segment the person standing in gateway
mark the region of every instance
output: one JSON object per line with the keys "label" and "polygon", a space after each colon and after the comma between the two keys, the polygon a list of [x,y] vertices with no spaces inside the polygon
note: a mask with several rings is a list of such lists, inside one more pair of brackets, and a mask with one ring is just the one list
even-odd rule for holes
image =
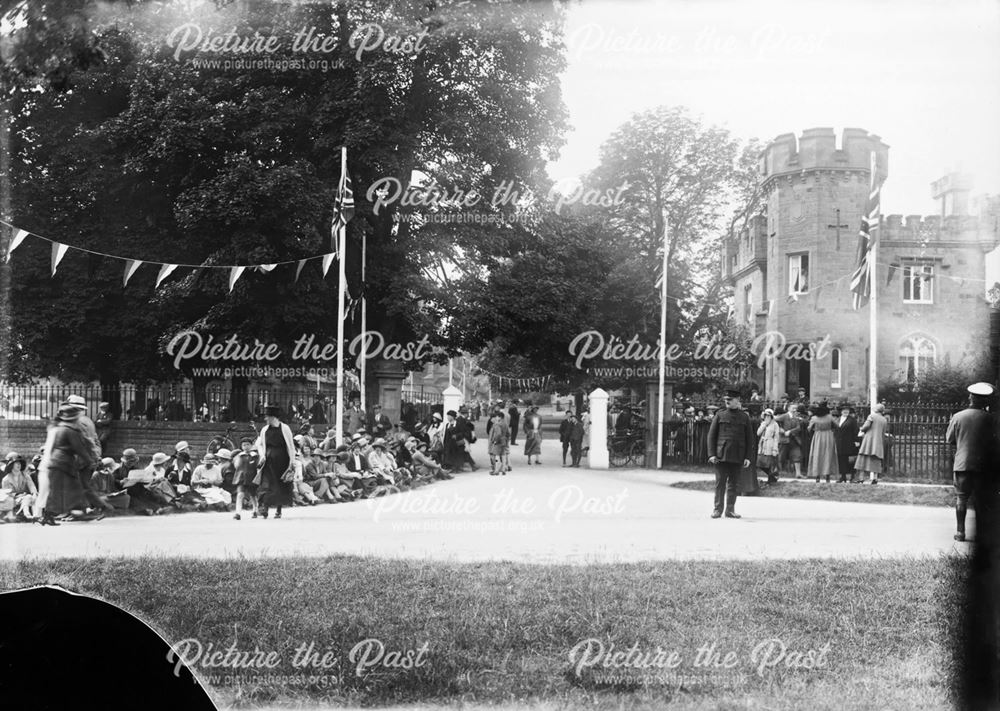
{"label": "person standing in gateway", "polygon": [[994,389],[989,383],[975,383],[967,388],[970,395],[969,407],[952,416],[946,434],[946,441],[955,447],[953,470],[956,495],[956,513],[957,531],[953,538],[958,541],[965,541],[965,520],[970,496],[976,496],[977,530],[984,530],[985,515],[989,503],[988,484],[996,485],[995,472],[990,471],[990,463],[996,452],[995,420],[986,410],[989,397],[993,395]]}
{"label": "person standing in gateway", "polygon": [[749,416],[741,407],[740,392],[734,389],[727,389],[724,398],[725,408],[718,411],[712,420],[707,437],[708,441],[709,462],[716,466],[716,481],[713,513],[711,518],[719,518],[725,513],[726,518],[741,518],[735,511],[735,504],[737,496],[737,482],[741,467],[747,469],[750,465],[750,456],[754,443],[754,437]]}

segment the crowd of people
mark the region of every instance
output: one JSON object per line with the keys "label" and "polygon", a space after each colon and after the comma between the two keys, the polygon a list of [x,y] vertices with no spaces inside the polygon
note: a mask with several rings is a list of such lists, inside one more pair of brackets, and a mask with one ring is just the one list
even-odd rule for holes
{"label": "crowd of people", "polygon": [[65,520],[98,520],[108,515],[128,513],[150,515],[193,510],[231,511],[238,521],[248,512],[252,518],[280,518],[285,507],[343,502],[382,496],[452,477],[452,469],[477,468],[466,447],[475,441],[475,428],[468,418],[468,408],[443,414],[437,410],[411,426],[402,421],[392,423],[377,404],[369,415],[354,398],[345,414],[345,443],[336,445],[336,429],[329,429],[317,436],[311,423],[298,424],[294,433],[277,406],[263,407],[264,424],[256,437],[244,437],[237,448],[203,452],[199,459],[187,441],[177,442],[172,453],[154,452],[146,460],[132,447],[125,448],[117,459],[109,455],[98,425],[85,414],[87,406],[83,398],[74,394],[61,404],[47,432],[46,441],[31,459],[14,451],[6,454],[0,485],[0,522],[31,521],[54,526]]}
{"label": "crowd of people", "polygon": [[[892,438],[881,403],[864,421],[859,423],[856,410],[850,403],[809,402],[804,390],[800,390],[796,399],[785,396],[773,407],[763,407],[759,401],[750,400],[745,407],[756,439],[750,462],[770,484],[776,483],[780,476],[826,481],[876,484],[890,463]],[[708,436],[712,422],[720,408],[715,405],[697,409],[691,404],[679,403],[667,424],[668,438],[674,456],[695,463],[707,463],[711,455]]]}

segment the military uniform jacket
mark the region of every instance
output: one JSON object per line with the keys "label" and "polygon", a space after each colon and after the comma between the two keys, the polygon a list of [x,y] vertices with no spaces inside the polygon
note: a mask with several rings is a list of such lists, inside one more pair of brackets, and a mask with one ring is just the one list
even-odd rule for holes
{"label": "military uniform jacket", "polygon": [[718,411],[712,420],[707,437],[707,443],[709,456],[716,456],[719,462],[741,463],[745,460],[750,459],[754,443],[754,436],[749,416],[745,411],[739,410],[722,409]]}

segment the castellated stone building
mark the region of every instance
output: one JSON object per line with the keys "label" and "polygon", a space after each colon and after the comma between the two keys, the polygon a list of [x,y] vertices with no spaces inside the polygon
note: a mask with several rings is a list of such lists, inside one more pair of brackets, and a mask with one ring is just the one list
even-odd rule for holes
{"label": "castellated stone building", "polygon": [[[832,128],[813,128],[800,135],[784,134],[773,140],[761,154],[759,170],[765,208],[746,231],[726,243],[722,261],[723,275],[735,292],[733,319],[763,341],[771,332],[776,347],[784,338],[785,352],[767,359],[755,376],[766,398],[775,399],[804,387],[810,399],[866,400],[868,391],[869,305],[854,311],[849,281],[857,263],[858,235],[869,192],[873,152],[877,174],[884,180],[888,175],[888,146],[877,136],[860,129],[845,128],[839,144]],[[958,363],[987,351],[990,308],[984,293],[985,255],[998,245],[996,200],[969,202],[971,183],[965,176],[952,174],[932,184],[932,195],[941,201],[941,214],[927,217],[892,215],[883,199],[876,273],[878,296],[877,379],[914,380],[932,363]],[[807,343],[824,344],[819,359],[786,357],[805,354]],[[980,215],[968,214],[977,204],[986,206]]]}

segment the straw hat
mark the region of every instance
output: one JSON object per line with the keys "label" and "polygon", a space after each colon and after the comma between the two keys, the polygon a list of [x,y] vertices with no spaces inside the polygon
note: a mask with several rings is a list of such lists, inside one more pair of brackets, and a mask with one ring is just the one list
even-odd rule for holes
{"label": "straw hat", "polygon": [[167,463],[171,459],[165,453],[159,452],[153,455],[151,462],[153,466],[161,466]]}

